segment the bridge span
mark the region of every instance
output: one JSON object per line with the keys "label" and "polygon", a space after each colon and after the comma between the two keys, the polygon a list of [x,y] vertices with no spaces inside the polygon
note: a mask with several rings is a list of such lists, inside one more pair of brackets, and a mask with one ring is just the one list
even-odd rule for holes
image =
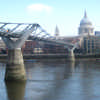
{"label": "bridge span", "polygon": [[8,60],[6,68],[5,79],[6,80],[26,80],[26,75],[24,65],[23,56],[21,50],[21,48],[27,39],[35,40],[44,42],[57,45],[62,45],[69,50],[69,56],[70,54],[69,59],[70,61],[74,61],[75,60],[73,50],[77,47],[78,43],[74,44],[65,42],[61,40],[57,39],[56,38],[52,36],[43,29],[39,24],[35,23],[6,23],[0,22],[0,37],[2,37],[2,39],[6,45],[8,49]]}

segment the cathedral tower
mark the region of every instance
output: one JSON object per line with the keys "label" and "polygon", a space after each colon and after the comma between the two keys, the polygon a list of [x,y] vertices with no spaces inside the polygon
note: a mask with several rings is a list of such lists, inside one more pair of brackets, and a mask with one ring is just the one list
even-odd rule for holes
{"label": "cathedral tower", "polygon": [[55,33],[55,37],[58,37],[59,35],[59,30],[56,24]]}

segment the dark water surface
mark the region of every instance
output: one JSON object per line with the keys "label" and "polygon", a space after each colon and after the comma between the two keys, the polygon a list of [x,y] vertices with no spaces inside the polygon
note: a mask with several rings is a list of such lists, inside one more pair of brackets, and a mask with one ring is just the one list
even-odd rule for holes
{"label": "dark water surface", "polygon": [[27,82],[4,82],[4,77],[6,64],[4,63],[0,63],[0,100],[100,100],[100,62],[98,61],[77,61],[72,63],[67,61],[63,59],[64,60],[59,59],[61,60],[51,60],[33,61],[27,61],[26,60],[25,65],[27,76]]}

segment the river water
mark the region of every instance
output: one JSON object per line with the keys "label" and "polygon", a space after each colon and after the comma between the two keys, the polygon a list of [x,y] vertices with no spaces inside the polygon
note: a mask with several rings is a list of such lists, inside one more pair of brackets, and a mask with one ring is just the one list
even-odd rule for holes
{"label": "river water", "polygon": [[0,100],[100,100],[100,62],[98,61],[82,61],[82,60],[74,62],[68,62],[64,59],[56,59],[54,60],[31,60],[25,61],[25,66],[27,75],[27,79],[26,83],[24,82],[6,82],[5,84],[4,79],[6,63],[0,63]]}

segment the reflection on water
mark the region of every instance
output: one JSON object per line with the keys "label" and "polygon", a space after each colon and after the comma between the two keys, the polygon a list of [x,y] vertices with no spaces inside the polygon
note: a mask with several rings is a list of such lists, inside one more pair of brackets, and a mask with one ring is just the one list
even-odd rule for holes
{"label": "reflection on water", "polygon": [[25,87],[25,83],[27,82],[23,81],[25,82],[5,82],[6,84],[6,88],[9,100],[23,100],[24,99]]}
{"label": "reflection on water", "polygon": [[53,81],[66,79],[67,78],[71,75],[74,69],[75,63],[75,62],[70,63],[66,63],[65,59],[64,61],[54,60],[56,61],[44,61],[35,63],[31,63],[30,61],[30,63],[26,63],[26,66],[28,66],[27,69],[27,76],[29,80],[40,80],[44,81],[48,80],[49,81],[53,80]]}
{"label": "reflection on water", "polygon": [[29,61],[31,62],[25,62],[25,66],[27,75],[27,81],[26,83],[22,82],[8,82],[4,83],[3,78],[4,80],[5,68],[5,64],[1,63],[0,64],[0,72],[1,70],[0,77],[0,100],[76,100],[100,100],[100,62],[94,61],[84,61],[68,62],[64,59],[63,60],[59,59],[60,60],[43,60],[35,62]]}
{"label": "reflection on water", "polygon": [[66,63],[65,59],[64,61],[56,60],[54,61],[53,59],[52,61],[50,60],[48,61],[43,61],[35,63],[34,64],[30,62],[31,63],[26,63],[26,66],[30,66],[27,69],[27,74],[28,80],[26,88],[26,90],[29,90],[28,92],[26,91],[26,97],[25,97],[26,99],[24,100],[29,100],[31,98],[33,100],[42,100],[47,99],[45,100],[50,100],[54,99],[51,97],[54,97],[56,94],[56,90],[61,87],[62,87],[63,83],[62,84],[62,80],[69,78],[71,76],[73,68],[74,68],[74,64],[76,63],[67,63],[67,68],[66,66],[65,62]]}

